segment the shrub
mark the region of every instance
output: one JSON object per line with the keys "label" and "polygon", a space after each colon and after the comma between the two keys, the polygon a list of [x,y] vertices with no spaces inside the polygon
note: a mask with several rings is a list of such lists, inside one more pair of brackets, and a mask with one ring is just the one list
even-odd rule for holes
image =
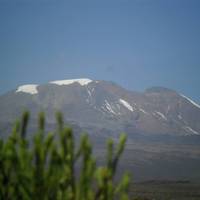
{"label": "shrub", "polygon": [[[129,199],[128,194],[129,176],[128,174],[124,174],[121,180],[117,184],[113,181],[119,159],[123,151],[126,140],[126,135],[121,135],[116,149],[115,150],[113,140],[109,139],[107,143],[107,153],[105,166],[97,167],[92,151],[92,147],[89,139],[87,135],[82,135],[79,146],[75,148],[74,139],[72,129],[65,127],[63,121],[62,113],[57,113],[56,117],[58,127],[56,131],[57,134],[51,133],[45,134],[45,117],[44,113],[40,113],[38,119],[38,130],[31,141],[26,138],[27,127],[29,119],[29,113],[25,112],[22,117],[21,121],[17,121],[13,129],[12,133],[7,140],[0,140],[0,199],[7,200],[29,200],[31,199],[44,200],[109,200],[115,199],[128,200]],[[76,175],[75,165],[77,161],[80,166],[80,170],[79,175]]]}

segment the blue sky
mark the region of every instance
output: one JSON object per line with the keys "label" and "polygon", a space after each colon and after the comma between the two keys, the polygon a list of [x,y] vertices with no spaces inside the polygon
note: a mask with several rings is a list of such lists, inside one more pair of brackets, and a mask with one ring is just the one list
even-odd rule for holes
{"label": "blue sky", "polygon": [[45,83],[51,80],[78,78],[87,78],[113,81],[129,89],[142,91],[146,88],[153,86],[162,86],[174,89],[192,98],[200,103],[200,11],[200,0],[0,0],[0,92],[1,94],[20,85],[30,83]]}

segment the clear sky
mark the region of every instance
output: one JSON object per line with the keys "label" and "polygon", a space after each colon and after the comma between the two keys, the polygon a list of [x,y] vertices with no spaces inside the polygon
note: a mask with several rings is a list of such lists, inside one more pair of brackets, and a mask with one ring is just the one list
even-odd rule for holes
{"label": "clear sky", "polygon": [[113,81],[129,89],[141,91],[152,86],[162,86],[174,89],[192,98],[200,103],[200,0],[0,0],[0,92],[1,94],[20,85],[30,83],[45,83],[51,80],[78,78],[87,78]]}

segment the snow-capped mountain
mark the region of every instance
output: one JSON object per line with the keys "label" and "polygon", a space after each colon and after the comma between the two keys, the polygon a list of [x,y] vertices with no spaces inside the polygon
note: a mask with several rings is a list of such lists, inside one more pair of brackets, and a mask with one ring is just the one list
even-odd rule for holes
{"label": "snow-capped mountain", "polygon": [[150,135],[173,135],[177,136],[188,135],[200,135],[200,105],[185,96],[167,88],[157,87],[150,88],[141,93],[127,90],[114,83],[105,81],[95,81],[88,79],[74,79],[70,80],[63,80],[53,81],[42,85],[32,84],[20,86],[16,89],[0,96],[0,108],[1,112],[0,119],[0,127],[4,128],[15,120],[25,110],[30,110],[32,115],[32,120],[36,120],[37,114],[41,110],[46,112],[47,116],[47,121],[50,125],[55,122],[54,113],[58,110],[62,111],[67,121],[76,125],[86,130],[94,130],[101,129],[113,133],[125,132],[131,135],[137,134]]}

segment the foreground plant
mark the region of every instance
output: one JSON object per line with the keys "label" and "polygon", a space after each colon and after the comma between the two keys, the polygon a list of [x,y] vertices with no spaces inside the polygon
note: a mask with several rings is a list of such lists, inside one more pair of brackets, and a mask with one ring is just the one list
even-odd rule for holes
{"label": "foreground plant", "polygon": [[[38,119],[38,130],[31,141],[26,138],[27,127],[29,119],[29,113],[25,112],[22,117],[21,122],[17,121],[14,127],[11,136],[5,141],[0,139],[0,199],[5,200],[35,200],[108,200],[119,199],[124,200],[128,200],[129,174],[124,174],[122,178],[118,183],[114,183],[114,178],[119,159],[124,149],[126,139],[126,135],[121,135],[116,149],[114,149],[114,142],[110,139],[107,143],[107,153],[105,166],[97,167],[92,151],[92,147],[87,135],[82,135],[79,146],[75,148],[74,139],[72,129],[65,127],[63,121],[62,113],[57,113],[56,117],[58,129],[53,133],[45,134],[45,117],[44,113],[40,113]],[[75,163],[79,170],[75,169]]]}

